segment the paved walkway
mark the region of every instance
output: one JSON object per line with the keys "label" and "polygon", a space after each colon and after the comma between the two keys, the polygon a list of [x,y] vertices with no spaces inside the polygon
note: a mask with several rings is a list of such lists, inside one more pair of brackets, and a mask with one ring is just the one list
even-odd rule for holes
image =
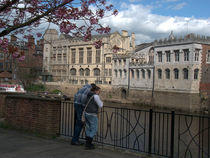
{"label": "paved walkway", "polygon": [[85,151],[84,146],[73,146],[67,141],[62,140],[58,139],[49,139],[37,137],[33,135],[17,131],[12,130],[8,130],[0,128],[0,158],[145,158],[145,155],[137,154],[130,153],[121,151],[111,150],[106,149],[98,147],[94,150],[86,150]]}

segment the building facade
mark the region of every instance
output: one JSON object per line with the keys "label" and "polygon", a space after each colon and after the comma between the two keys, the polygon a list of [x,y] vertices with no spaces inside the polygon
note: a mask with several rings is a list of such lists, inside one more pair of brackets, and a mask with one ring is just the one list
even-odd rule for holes
{"label": "building facade", "polygon": [[[9,42],[9,45],[14,47],[17,48],[18,52],[23,52],[25,57],[24,61],[19,61],[18,58],[13,58],[13,55],[8,53],[9,52],[5,52],[5,50],[0,50],[0,78],[1,82],[8,82],[6,81],[13,82],[18,82],[26,78],[27,77],[23,77],[33,73],[34,74],[35,74],[37,78],[39,74],[40,75],[42,68],[42,64],[43,44],[43,40],[37,40],[36,43],[34,37],[30,36],[27,41],[18,41],[16,36],[12,35]],[[1,74],[7,74],[6,76]]]}
{"label": "building facade", "polygon": [[[129,36],[127,31],[123,30],[121,34],[117,32],[111,34],[103,35],[93,35],[91,41],[85,41],[81,38],[77,38],[62,34],[59,36],[57,31],[53,29],[47,30],[44,38],[45,40],[44,48],[43,65],[43,71],[51,73],[54,81],[64,81],[68,82],[72,84],[80,84],[82,85],[86,83],[111,84],[112,80],[112,58],[113,54],[125,54],[135,49],[135,35]],[[102,42],[102,46],[98,49],[96,49],[94,43],[99,40],[103,41]],[[118,48],[117,52],[112,51],[114,47]]]}
{"label": "building facade", "polygon": [[209,67],[208,61],[210,41],[210,37],[205,37],[195,36],[194,34],[190,34],[182,38],[178,39],[174,38],[170,38],[166,40],[155,41],[154,46],[154,54],[155,78],[155,88],[154,86],[155,91],[167,91],[171,92],[192,93],[200,93],[201,87],[204,81],[206,85],[210,82],[209,77],[210,73],[204,73]]}
{"label": "building facade", "polygon": [[113,85],[117,87],[122,87],[130,89],[149,90],[160,92],[190,93],[194,93],[199,94],[200,92],[205,93],[208,95],[210,94],[210,49],[210,37],[202,37],[190,34],[182,38],[177,39],[171,34],[168,39],[156,41],[152,43],[145,43],[137,46],[135,50],[129,54],[125,56],[115,56],[113,59]]}

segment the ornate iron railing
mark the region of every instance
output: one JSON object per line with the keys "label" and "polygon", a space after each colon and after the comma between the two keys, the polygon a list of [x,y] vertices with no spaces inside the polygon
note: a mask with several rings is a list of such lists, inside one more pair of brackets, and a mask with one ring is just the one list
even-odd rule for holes
{"label": "ornate iron railing", "polygon": [[[110,145],[115,147],[124,148],[137,151],[166,157],[177,158],[210,158],[210,117],[192,115],[178,114],[174,112],[156,112],[152,110],[140,110],[124,108],[114,107],[110,107],[106,106],[101,109],[99,116],[99,122],[98,131],[96,136],[95,141],[102,144]],[[74,121],[74,108],[72,102],[62,102],[61,108],[61,112],[60,135],[64,136],[73,137]],[[84,129],[80,138],[85,138]]]}

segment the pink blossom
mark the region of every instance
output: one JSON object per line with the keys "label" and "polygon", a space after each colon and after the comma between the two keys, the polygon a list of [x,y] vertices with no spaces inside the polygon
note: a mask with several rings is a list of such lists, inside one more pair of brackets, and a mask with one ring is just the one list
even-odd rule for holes
{"label": "pink blossom", "polygon": [[17,59],[19,59],[19,61],[21,61],[25,60],[25,56],[21,56]]}
{"label": "pink blossom", "polygon": [[43,35],[41,33],[37,33],[37,37],[41,38],[40,37]]}
{"label": "pink blossom", "polygon": [[102,45],[102,41],[100,40],[97,41],[92,44],[94,44],[96,49],[99,49]]}

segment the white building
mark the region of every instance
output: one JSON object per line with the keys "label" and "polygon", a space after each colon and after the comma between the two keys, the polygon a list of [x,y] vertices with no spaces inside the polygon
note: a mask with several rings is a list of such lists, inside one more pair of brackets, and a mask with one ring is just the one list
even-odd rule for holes
{"label": "white building", "polygon": [[[117,54],[125,54],[131,51],[135,48],[135,35],[132,33],[131,37],[129,36],[127,31],[123,30],[121,34],[117,32],[109,34],[103,35],[93,35],[91,41],[84,41],[83,38],[78,38],[72,37],[68,35],[58,35],[57,31],[53,29],[48,29],[44,37],[45,41],[44,47],[43,66],[44,64],[43,71],[48,72],[52,75],[54,81],[64,81],[68,82],[72,84],[77,84],[82,85],[86,83],[111,84],[112,78],[112,55],[116,53],[112,51],[114,47],[118,48]],[[96,49],[94,43],[99,40],[103,41],[100,49]]]}

